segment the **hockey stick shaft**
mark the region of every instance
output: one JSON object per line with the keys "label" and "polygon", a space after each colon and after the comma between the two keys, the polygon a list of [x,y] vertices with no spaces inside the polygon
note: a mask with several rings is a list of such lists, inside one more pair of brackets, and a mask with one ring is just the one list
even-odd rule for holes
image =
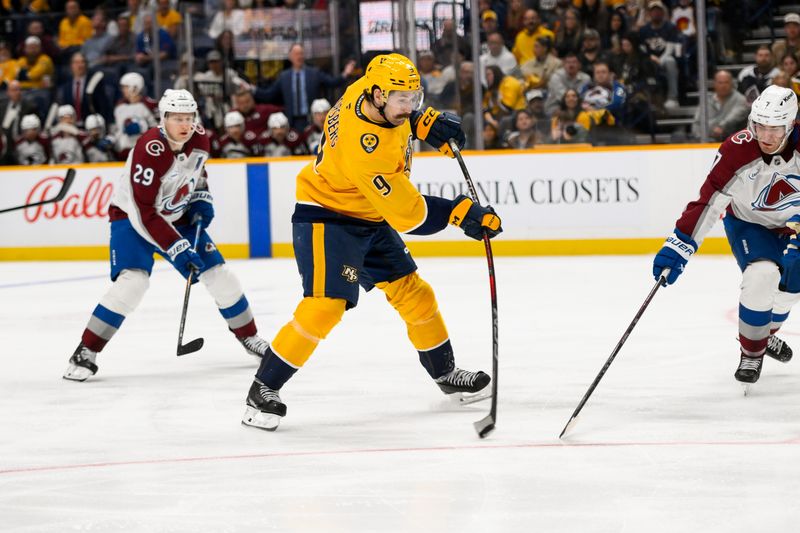
{"label": "hockey stick shaft", "polygon": [[[198,339],[184,345],[182,343],[189,302],[190,292],[194,275],[194,270],[191,270],[187,279],[181,317],[180,321],[177,351],[178,356],[198,350],[202,347],[202,339]],[[198,221],[196,224],[195,236],[192,250],[196,251],[202,229],[202,224]]]}
{"label": "hockey stick shaft", "polygon": [[63,181],[62,186],[58,193],[53,198],[31,203],[0,210],[0,214],[39,206],[58,202],[64,199],[74,181],[76,172],[74,168],[69,168]]}
{"label": "hockey stick shaft", "polygon": [[631,333],[658,290],[661,286],[666,285],[666,277],[669,270],[665,270],[658,279],[634,317],[632,321],[624,333],[583,397],[560,434],[558,439],[561,439],[574,423],[583,408],[605,374]]}
{"label": "hockey stick shaft", "polygon": [[[479,436],[483,438],[494,430],[497,418],[498,388],[499,355],[498,344],[498,308],[495,271],[491,244],[488,234],[484,230],[483,239],[488,266],[492,321],[492,386],[490,414],[474,424]],[[450,139],[448,143],[459,164],[471,196],[476,204],[480,205],[476,189],[469,173],[458,146],[454,140]]]}

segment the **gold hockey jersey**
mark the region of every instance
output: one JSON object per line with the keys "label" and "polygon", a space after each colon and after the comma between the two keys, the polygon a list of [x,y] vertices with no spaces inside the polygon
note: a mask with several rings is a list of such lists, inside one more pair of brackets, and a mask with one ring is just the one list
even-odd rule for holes
{"label": "gold hockey jersey", "polygon": [[297,178],[296,198],[300,205],[319,206],[339,214],[370,222],[385,221],[399,232],[409,232],[424,223],[428,214],[425,200],[409,179],[412,162],[412,135],[409,120],[398,126],[387,123],[378,124],[370,120],[361,109],[366,105],[364,91],[368,86],[367,79],[361,78],[349,87],[343,96],[329,112],[326,119],[317,159],[302,169]]}

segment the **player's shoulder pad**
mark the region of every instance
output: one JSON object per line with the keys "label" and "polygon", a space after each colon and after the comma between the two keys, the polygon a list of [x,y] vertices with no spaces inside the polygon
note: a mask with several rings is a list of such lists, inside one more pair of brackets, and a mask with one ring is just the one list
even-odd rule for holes
{"label": "player's shoulder pad", "polygon": [[194,150],[198,150],[208,152],[210,151],[210,138],[206,134],[204,129],[198,125],[198,130],[194,132],[194,133],[187,142],[185,147],[187,154]]}
{"label": "player's shoulder pad", "polygon": [[719,151],[721,158],[725,159],[729,168],[738,169],[756,159],[761,158],[761,152],[757,142],[752,133],[747,129],[743,129],[729,136],[721,145]]}
{"label": "player's shoulder pad", "polygon": [[155,170],[157,174],[162,175],[170,168],[174,161],[174,156],[166,140],[158,127],[153,127],[144,133],[137,141],[133,151],[133,160]]}

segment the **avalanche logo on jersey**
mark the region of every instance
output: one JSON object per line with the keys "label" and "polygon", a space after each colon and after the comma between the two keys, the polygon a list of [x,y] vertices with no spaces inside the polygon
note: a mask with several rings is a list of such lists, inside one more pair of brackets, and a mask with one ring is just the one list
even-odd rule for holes
{"label": "avalanche logo on jersey", "polygon": [[162,207],[161,212],[166,215],[170,215],[185,209],[189,202],[190,198],[190,193],[194,188],[194,178],[190,182],[185,184],[178,189],[175,194],[170,197],[166,198],[162,201]]}
{"label": "avalanche logo on jersey", "polygon": [[761,191],[756,199],[752,204],[753,209],[757,211],[779,211],[796,206],[800,206],[800,176],[792,174],[785,175],[775,171],[769,184]]}

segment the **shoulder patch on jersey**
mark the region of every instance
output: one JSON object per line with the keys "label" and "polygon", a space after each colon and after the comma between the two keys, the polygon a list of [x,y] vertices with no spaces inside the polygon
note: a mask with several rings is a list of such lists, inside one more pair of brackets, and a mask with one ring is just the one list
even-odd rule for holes
{"label": "shoulder patch on jersey", "polygon": [[146,143],[145,147],[145,151],[150,155],[154,157],[158,157],[159,156],[166,151],[166,148],[162,141],[157,139],[155,139]]}
{"label": "shoulder patch on jersey", "polygon": [[373,153],[376,149],[379,143],[379,138],[375,134],[371,133],[364,133],[360,139],[361,145],[365,152],[369,154]]}
{"label": "shoulder patch on jersey", "polygon": [[250,141],[256,138],[256,133],[250,130],[246,130],[244,133],[244,138],[249,141]]}

